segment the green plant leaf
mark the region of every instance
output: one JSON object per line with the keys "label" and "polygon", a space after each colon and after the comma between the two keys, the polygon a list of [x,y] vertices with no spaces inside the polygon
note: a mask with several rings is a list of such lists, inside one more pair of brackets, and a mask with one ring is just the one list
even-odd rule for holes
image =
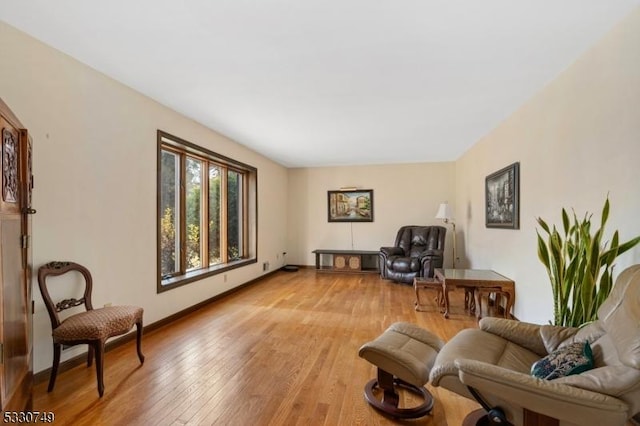
{"label": "green plant leaf", "polygon": [[542,238],[539,233],[537,233],[538,247],[538,256],[541,261],[545,266],[548,271],[550,267],[549,252],[547,248],[546,244]]}
{"label": "green plant leaf", "polygon": [[603,251],[600,255],[601,259],[601,263],[605,265],[608,268],[612,266],[615,259],[619,254],[619,235],[617,229],[614,233],[610,246],[612,247],[608,249],[604,246]]}
{"label": "green plant leaf", "polygon": [[637,237],[622,244],[618,246],[618,255],[622,254],[634,247],[639,243],[640,243],[640,236]]}
{"label": "green plant leaf", "polygon": [[603,228],[608,218],[610,209],[610,205],[608,197],[607,196],[602,212],[601,223],[601,227]]}
{"label": "green plant leaf", "polygon": [[537,218],[537,221],[538,223],[547,234],[550,234],[550,228],[542,218]]}
{"label": "green plant leaf", "polygon": [[568,235],[570,227],[570,222],[569,217],[565,209],[563,207],[562,212],[562,219],[564,232],[565,236]]}

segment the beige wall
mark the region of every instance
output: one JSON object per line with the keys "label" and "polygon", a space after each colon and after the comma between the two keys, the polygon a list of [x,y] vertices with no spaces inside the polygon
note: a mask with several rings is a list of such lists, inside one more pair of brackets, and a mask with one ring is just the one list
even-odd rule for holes
{"label": "beige wall", "polygon": [[[640,234],[640,191],[638,168],[640,157],[640,9],[637,10],[588,51],[574,64],[518,110],[496,129],[471,148],[456,164],[456,202],[465,214],[458,214],[462,240],[469,265],[475,268],[491,268],[516,280],[517,294],[515,313],[520,319],[536,322],[546,322],[552,318],[551,292],[545,270],[537,258],[536,233],[536,216],[559,224],[561,207],[572,208],[580,215],[589,210],[598,222],[605,197],[609,194],[612,210],[608,227],[608,237],[617,228],[625,241]],[[521,230],[486,229],[484,223],[484,176],[516,161],[520,162]],[[640,260],[640,247],[619,258],[617,271]]]}
{"label": "beige wall", "polygon": [[[94,306],[99,307],[106,303],[139,305],[144,307],[146,325],[154,322],[261,275],[263,261],[269,261],[272,269],[281,265],[285,242],[287,213],[283,208],[287,199],[287,172],[285,168],[176,113],[0,22],[0,48],[3,64],[0,68],[0,95],[30,131],[34,141],[34,164],[35,176],[34,207],[38,212],[33,218],[33,243],[34,267],[53,260],[73,260],[90,267],[95,279]],[[156,129],[163,130],[258,168],[259,209],[258,263],[227,272],[227,279],[217,276],[156,295]],[[49,320],[41,300],[34,277],[36,308],[34,320],[35,372],[50,367],[52,358]],[[64,359],[87,348],[78,348],[65,351]]]}
{"label": "beige wall", "polygon": [[[297,168],[289,170],[288,204],[289,224],[287,244],[289,251],[287,262],[292,264],[313,265],[315,261],[311,251],[315,249],[348,249],[377,250],[382,246],[393,245],[398,228],[403,225],[416,225],[443,224],[434,217],[440,203],[448,200],[454,209],[455,163],[445,163],[433,163],[339,167]],[[356,187],[360,189],[374,189],[374,221],[361,223],[330,223],[327,219],[327,190],[337,190],[343,187]],[[451,228],[448,227],[447,248],[451,250]],[[446,263],[451,261],[450,251]]]}

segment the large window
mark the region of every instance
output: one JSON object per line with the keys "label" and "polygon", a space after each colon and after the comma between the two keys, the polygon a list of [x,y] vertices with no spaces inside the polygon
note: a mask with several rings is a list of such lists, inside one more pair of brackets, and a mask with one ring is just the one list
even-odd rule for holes
{"label": "large window", "polygon": [[158,292],[256,261],[256,192],[257,172],[255,168],[220,155],[158,130]]}

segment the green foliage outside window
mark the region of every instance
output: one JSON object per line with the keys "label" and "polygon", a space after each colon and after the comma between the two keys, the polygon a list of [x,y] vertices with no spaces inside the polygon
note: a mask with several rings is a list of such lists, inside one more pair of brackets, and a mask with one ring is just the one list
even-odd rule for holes
{"label": "green foliage outside window", "polygon": [[[243,236],[243,186],[245,174],[208,161],[193,157],[186,154],[162,149],[161,155],[160,192],[160,245],[159,252],[161,273],[163,277],[182,274],[180,256],[183,256],[184,267],[188,271],[207,267],[230,261],[241,259],[244,255],[242,246]],[[181,211],[175,209],[180,208],[180,174],[181,164],[185,165],[184,205]],[[223,214],[221,202],[223,194],[221,185],[226,179],[226,223],[220,224]],[[181,216],[184,232],[184,254],[180,249]],[[226,260],[222,258],[221,247],[224,240],[226,245]],[[207,238],[208,253],[203,252],[203,238]],[[202,190],[208,191],[203,198]],[[208,176],[208,182],[202,179]]]}
{"label": "green foliage outside window", "polygon": [[161,274],[164,275],[174,272],[175,258],[175,241],[176,235],[175,230],[173,208],[167,207],[164,211],[164,213],[161,219],[161,255],[160,253],[161,261]]}

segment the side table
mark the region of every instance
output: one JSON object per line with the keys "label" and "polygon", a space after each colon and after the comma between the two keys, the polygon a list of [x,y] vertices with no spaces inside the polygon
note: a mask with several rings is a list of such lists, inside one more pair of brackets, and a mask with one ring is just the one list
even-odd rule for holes
{"label": "side table", "polygon": [[435,278],[416,277],[413,284],[415,293],[415,300],[414,305],[416,311],[424,311],[425,305],[421,302],[420,297],[420,290],[432,290],[436,291],[436,296],[434,300],[441,313],[444,311],[443,283]]}

